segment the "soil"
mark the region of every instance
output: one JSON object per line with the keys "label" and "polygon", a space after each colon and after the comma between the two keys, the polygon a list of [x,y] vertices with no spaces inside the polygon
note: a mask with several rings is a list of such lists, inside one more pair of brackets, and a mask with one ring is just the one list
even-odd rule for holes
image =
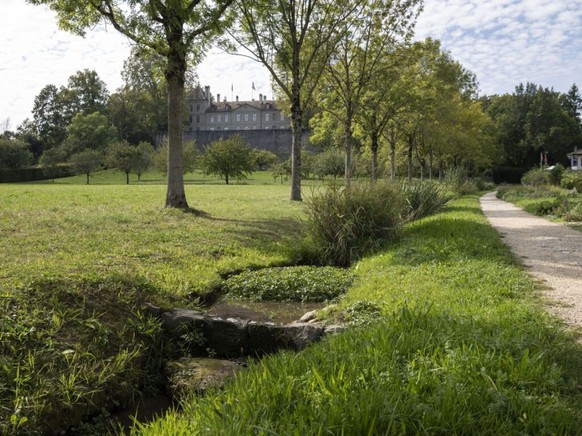
{"label": "soil", "polygon": [[488,193],[480,199],[483,212],[491,224],[499,233],[508,246],[525,267],[527,271],[542,282],[544,301],[549,311],[559,317],[572,328],[579,330],[582,326],[582,232],[568,227],[530,214],[510,203],[497,199],[494,193]]}

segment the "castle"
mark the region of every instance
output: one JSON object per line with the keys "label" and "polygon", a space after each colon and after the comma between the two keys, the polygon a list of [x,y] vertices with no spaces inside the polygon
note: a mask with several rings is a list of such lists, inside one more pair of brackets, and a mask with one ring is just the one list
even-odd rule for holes
{"label": "castle", "polygon": [[290,128],[290,120],[282,113],[273,100],[267,100],[267,97],[259,94],[259,100],[240,101],[237,95],[235,101],[227,101],[226,97],[221,101],[220,94],[216,94],[216,101],[211,94],[209,85],[204,90],[199,85],[187,96],[189,113],[186,132],[194,132],[213,131],[278,130]]}

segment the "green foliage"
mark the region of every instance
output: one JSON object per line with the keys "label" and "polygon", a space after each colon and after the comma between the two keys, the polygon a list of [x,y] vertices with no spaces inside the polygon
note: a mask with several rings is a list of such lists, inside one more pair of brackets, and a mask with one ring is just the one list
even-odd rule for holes
{"label": "green foliage", "polygon": [[25,167],[33,163],[33,156],[29,149],[28,144],[22,141],[5,138],[0,138],[0,169],[16,169]]}
{"label": "green foliage", "polygon": [[521,183],[526,186],[534,186],[532,187],[543,185],[551,184],[551,172],[544,169],[538,168],[534,168],[525,173],[521,179]]}
{"label": "green foliage", "polygon": [[575,189],[578,193],[582,193],[582,171],[573,171],[564,171],[560,184],[563,188],[568,189]]}
{"label": "green foliage", "polygon": [[[199,152],[197,147],[195,141],[188,141],[183,144],[183,153],[182,168],[184,174],[192,172],[196,169],[199,157]],[[157,170],[165,175],[168,173],[168,154],[169,148],[168,141],[164,141],[163,145],[156,150],[155,151],[152,158],[153,165]]]}
{"label": "green foliage", "polygon": [[117,136],[117,131],[111,124],[106,116],[97,112],[89,114],[79,113],[73,117],[71,123],[67,128],[67,137],[65,141],[65,145],[69,153],[76,153],[88,150],[104,151],[109,144],[116,140]]}
{"label": "green foliage", "polygon": [[255,169],[255,155],[252,150],[241,136],[236,135],[225,139],[220,139],[207,146],[205,151],[200,161],[203,172],[207,175],[215,175],[224,179],[226,184],[229,184],[230,179],[235,178],[239,180],[243,179]]}
{"label": "green foliage", "polygon": [[[582,221],[582,196],[576,192],[569,192],[563,188],[559,188],[549,185],[542,185],[540,186],[504,187],[498,191],[498,197],[516,204],[531,213],[542,216],[551,216],[569,222],[575,222]],[[566,171],[564,180],[568,180]]]}
{"label": "green foliage", "polygon": [[261,171],[265,171],[273,168],[277,164],[279,160],[277,155],[267,150],[260,150],[256,149],[253,151],[256,168]]}
{"label": "green foliage", "polygon": [[338,266],[348,266],[364,254],[380,247],[387,241],[395,240],[401,221],[401,215],[403,208],[401,195],[396,188],[388,184],[382,183],[357,185],[349,190],[343,190],[336,186],[332,186],[322,192],[316,192],[306,201],[308,218],[306,224],[309,239],[312,244],[315,256],[320,263]]}
{"label": "green foliage", "polygon": [[353,274],[346,270],[329,267],[298,266],[294,267],[270,268],[244,272],[230,277],[223,283],[223,290],[227,293],[229,298],[237,298],[254,300],[314,302],[329,301],[334,299],[345,293],[353,281]]}
{"label": "green foliage", "polygon": [[89,184],[89,180],[91,175],[95,172],[101,169],[104,161],[104,157],[102,153],[96,150],[86,150],[72,155],[69,162],[73,168],[76,173],[85,174],[86,176],[86,184]]}
{"label": "green foliage", "polygon": [[283,353],[265,358],[238,376],[225,389],[185,401],[180,413],[172,412],[159,422],[135,427],[132,434],[164,435],[210,433],[217,434],[245,434],[254,431],[268,434],[317,434],[576,434],[582,426],[580,388],[582,380],[582,350],[579,344],[542,310],[533,293],[535,285],[530,277],[516,265],[510,253],[479,211],[477,196],[455,201],[450,209],[407,225],[400,241],[377,254],[361,260],[355,270],[358,278],[340,304],[357,319],[364,321],[363,326],[328,338],[300,353]]}
{"label": "green foliage", "polygon": [[319,153],[314,156],[314,172],[318,177],[323,178],[326,176],[332,176],[335,178],[344,176],[345,169],[344,154],[339,150],[335,148],[330,148],[320,153]]}
{"label": "green foliage", "polygon": [[2,361],[0,372],[0,433],[8,435],[59,434],[113,403],[125,405],[132,399],[140,385],[148,361],[149,347],[161,334],[161,322],[137,312],[137,306],[150,289],[136,281],[111,277],[106,279],[81,281],[46,278],[10,287],[3,287],[0,296],[0,310],[2,314],[2,327],[0,331],[0,354]]}
{"label": "green foliage", "polygon": [[405,210],[404,214],[406,221],[410,221],[424,217],[438,212],[451,200],[451,196],[443,185],[429,182],[413,183],[404,182],[398,186],[404,198]]}
{"label": "green foliage", "polygon": [[446,171],[445,176],[443,181],[448,187],[451,191],[457,194],[462,195],[473,194],[478,192],[477,186],[469,177],[466,170],[460,167],[453,167]]}

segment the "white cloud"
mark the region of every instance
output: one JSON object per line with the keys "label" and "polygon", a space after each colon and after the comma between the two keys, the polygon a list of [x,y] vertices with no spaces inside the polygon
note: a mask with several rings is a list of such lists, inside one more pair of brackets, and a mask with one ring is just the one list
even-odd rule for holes
{"label": "white cloud", "polygon": [[[429,36],[442,40],[442,46],[467,68],[476,73],[483,94],[512,92],[518,83],[529,81],[565,92],[574,81],[582,86],[582,32],[582,0],[425,0],[425,7],[417,26],[417,39]],[[2,0],[2,12],[0,19],[0,122],[9,117],[13,128],[29,116],[35,97],[46,84],[66,85],[68,77],[85,68],[94,69],[112,92],[122,83],[120,74],[124,61],[129,53],[129,43],[113,29],[100,27],[88,33],[86,39],[57,30],[55,15],[48,8],[28,5],[22,0]],[[257,98],[259,93],[272,97],[271,78],[263,66],[242,57],[235,57],[213,50],[197,69],[200,83],[211,87],[212,92],[228,99],[237,95],[242,99]],[[252,81],[257,91],[252,92]]]}

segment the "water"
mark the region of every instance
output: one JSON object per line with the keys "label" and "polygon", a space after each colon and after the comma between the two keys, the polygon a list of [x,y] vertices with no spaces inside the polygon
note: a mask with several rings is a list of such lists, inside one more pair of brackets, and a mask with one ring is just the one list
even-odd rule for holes
{"label": "water", "polygon": [[208,309],[208,313],[212,315],[216,315],[222,318],[234,318],[262,322],[272,322],[278,324],[287,324],[297,320],[302,317],[305,313],[325,307],[325,303],[276,302],[270,301],[252,302],[254,301],[233,301],[221,300]]}

